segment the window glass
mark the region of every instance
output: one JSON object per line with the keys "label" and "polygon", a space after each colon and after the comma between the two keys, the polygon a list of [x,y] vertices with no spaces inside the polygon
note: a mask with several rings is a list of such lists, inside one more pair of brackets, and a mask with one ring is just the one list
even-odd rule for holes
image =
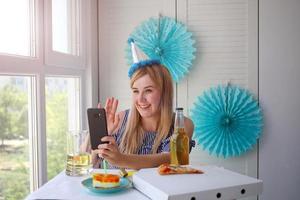
{"label": "window glass", "polygon": [[31,91],[30,87],[30,77],[22,76],[0,76],[0,199],[24,199],[29,194],[30,188],[30,166],[29,147],[30,149],[29,140],[29,120],[33,117],[28,117],[29,103],[32,96],[29,91]]}
{"label": "window glass", "polygon": [[79,78],[52,77],[46,77],[46,121],[47,143],[47,168],[48,180],[49,180],[59,173],[65,168],[66,164],[66,134],[68,130],[79,130],[80,126],[79,117],[80,103],[79,92],[80,94],[79,85]]}
{"label": "window glass", "polygon": [[53,50],[58,52],[75,55],[79,55],[78,51],[79,51],[78,47],[79,41],[79,22],[78,1],[76,0],[52,0],[52,46]]}
{"label": "window glass", "polygon": [[32,18],[34,16],[34,12],[32,0],[0,0],[0,25],[1,29],[0,34],[0,53],[6,54],[10,54],[26,56],[34,56],[34,48],[33,44],[34,32],[30,30],[34,30],[34,24]]}

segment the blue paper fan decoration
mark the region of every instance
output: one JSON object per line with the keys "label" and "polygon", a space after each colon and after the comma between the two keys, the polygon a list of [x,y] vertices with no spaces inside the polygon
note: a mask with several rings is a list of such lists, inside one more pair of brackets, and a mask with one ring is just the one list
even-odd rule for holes
{"label": "blue paper fan decoration", "polygon": [[220,86],[212,88],[204,92],[203,95],[199,96],[197,100],[194,104],[194,107],[191,111],[191,116],[195,125],[195,138],[199,144],[203,147],[204,150],[208,150],[210,154],[214,154],[218,156],[223,156],[224,158],[241,155],[253,146],[257,141],[262,131],[263,123],[263,119],[261,110],[258,105],[258,103],[248,91],[239,87],[228,84],[227,86]]}
{"label": "blue paper fan decoration", "polygon": [[[136,44],[149,58],[154,59],[158,59],[164,65],[168,68],[174,80],[177,82],[186,74],[187,74],[192,64],[192,60],[195,58],[194,54],[196,50],[193,46],[195,42],[192,38],[192,33],[188,32],[186,26],[168,17],[160,17],[158,18],[151,18],[143,22],[137,27],[134,30],[129,37],[134,39]],[[126,57],[129,67],[132,63],[132,58],[131,51],[129,43],[126,48]]]}

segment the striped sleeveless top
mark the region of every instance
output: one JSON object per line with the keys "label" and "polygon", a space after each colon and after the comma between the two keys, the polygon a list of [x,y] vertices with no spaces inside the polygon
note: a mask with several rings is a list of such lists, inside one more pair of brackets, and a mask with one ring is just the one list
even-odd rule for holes
{"label": "striped sleeveless top", "polygon": [[[141,146],[138,149],[137,154],[151,154],[152,152],[152,147],[154,143],[157,133],[154,131],[148,131],[143,135],[145,135]],[[170,139],[172,135],[174,129],[173,124],[166,138],[162,140],[158,148],[156,153],[169,152],[170,150]],[[118,145],[120,145],[121,140],[123,135],[125,131],[129,113],[129,110],[125,110],[125,115],[121,126],[117,132],[113,135]],[[196,141],[192,140],[190,142],[190,149],[195,146],[195,142]]]}

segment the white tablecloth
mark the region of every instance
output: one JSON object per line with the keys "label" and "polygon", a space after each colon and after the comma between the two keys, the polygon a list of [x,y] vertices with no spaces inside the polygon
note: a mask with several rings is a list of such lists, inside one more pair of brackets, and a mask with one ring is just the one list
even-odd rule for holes
{"label": "white tablecloth", "polygon": [[124,200],[128,199],[133,200],[131,199],[150,200],[147,197],[135,189],[133,188],[127,189],[123,191],[118,192],[109,194],[98,194],[92,193],[88,191],[81,185],[81,181],[89,177],[88,176],[80,177],[72,177],[65,175],[65,172],[63,171],[36,191],[27,196],[26,200],[39,199],[55,199],[90,200],[96,200],[103,199],[120,200],[120,199]]}
{"label": "white tablecloth", "polygon": [[[197,166],[205,173],[198,175],[185,175],[159,176],[156,168],[147,169],[143,169],[136,173],[134,177],[134,184],[136,188],[139,188],[139,191],[134,188],[130,188],[119,192],[107,194],[96,194],[86,190],[80,182],[90,176],[76,177],[71,177],[66,175],[64,171],[59,174],[36,191],[31,194],[26,198],[27,200],[38,199],[65,199],[80,200],[119,199],[123,200],[130,199],[149,200],[149,198],[143,194],[140,191],[155,199],[171,199],[170,196],[175,199],[182,199],[183,195],[187,199],[192,199],[191,197],[198,199],[210,199],[214,200],[223,199],[234,199],[241,198],[253,195],[259,195],[262,191],[262,181],[254,178],[243,175],[221,168],[213,166]],[[118,173],[119,170],[109,170],[109,173]],[[96,172],[104,172],[100,169],[97,169]],[[153,197],[153,194],[157,194],[158,196]]]}

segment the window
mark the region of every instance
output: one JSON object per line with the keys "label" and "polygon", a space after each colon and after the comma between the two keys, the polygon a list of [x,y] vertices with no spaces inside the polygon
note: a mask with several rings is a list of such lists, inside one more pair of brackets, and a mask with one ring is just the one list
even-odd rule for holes
{"label": "window", "polygon": [[[97,45],[89,46],[83,45],[92,41],[97,41],[96,26],[78,26],[84,24],[97,24],[97,1],[75,0],[0,0],[0,105],[0,199],[24,199],[31,192],[35,190],[65,168],[66,155],[64,150],[66,129],[86,129],[86,107],[97,100],[97,54],[85,58],[86,51],[97,52]],[[52,32],[52,19],[57,18],[56,13],[62,14],[68,17],[62,21],[68,25],[68,29],[62,30],[56,29],[54,23]],[[52,3],[54,10],[60,6],[67,9],[51,12]],[[54,34],[63,32],[64,42],[57,38],[61,37]]]}
{"label": "window", "polygon": [[75,78],[69,77],[70,78],[58,77],[46,77],[46,123],[47,145],[47,171],[48,179],[52,178],[64,169],[66,165],[66,134],[68,130],[80,130],[80,103],[80,99],[79,78]]}
{"label": "window", "polygon": [[31,104],[34,94],[31,93],[31,83],[33,78],[29,76],[0,76],[0,155],[0,199],[24,199],[30,190],[30,176],[31,162],[30,154],[31,150],[29,130],[30,123],[33,118],[30,114]]}
{"label": "window", "polygon": [[0,0],[0,25],[1,29],[0,34],[0,53],[27,56],[35,56],[34,39],[33,41],[34,35],[34,25],[32,16],[34,16],[34,9],[33,5],[32,0],[11,0],[7,1],[3,0]]}
{"label": "window", "polygon": [[45,61],[47,65],[51,65],[55,66],[73,68],[80,68],[82,69],[86,67],[86,45],[87,35],[86,37],[87,22],[85,22],[87,13],[84,7],[88,2],[81,0],[53,0],[51,1],[45,1],[45,39],[45,50],[46,52],[45,57]]}
{"label": "window", "polygon": [[52,0],[52,49],[59,52],[79,56],[79,27],[80,23],[79,19],[78,0],[69,1],[67,0]]}

